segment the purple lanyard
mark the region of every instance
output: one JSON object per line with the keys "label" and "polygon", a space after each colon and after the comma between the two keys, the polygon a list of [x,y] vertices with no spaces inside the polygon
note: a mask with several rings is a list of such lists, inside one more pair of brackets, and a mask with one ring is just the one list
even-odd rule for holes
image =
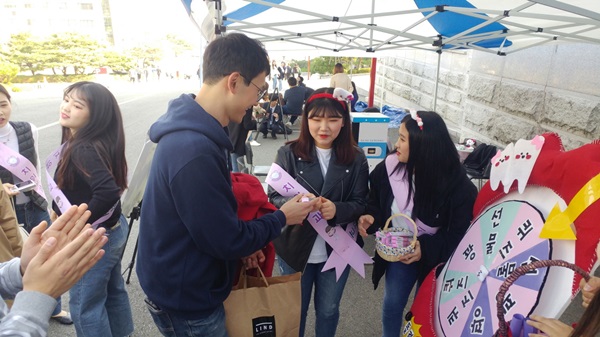
{"label": "purple lanyard", "polygon": [[36,185],[35,190],[40,196],[46,199],[46,197],[35,165],[19,153],[13,150],[4,144],[0,143],[0,162],[2,166],[22,181],[30,180],[34,181]]}

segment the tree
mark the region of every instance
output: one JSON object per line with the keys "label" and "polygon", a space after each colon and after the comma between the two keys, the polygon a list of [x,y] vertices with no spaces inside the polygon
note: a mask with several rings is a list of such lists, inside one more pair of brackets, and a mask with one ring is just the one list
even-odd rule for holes
{"label": "tree", "polygon": [[126,55],[117,52],[112,50],[105,50],[103,54],[103,65],[108,66],[115,72],[122,73],[127,73],[128,69],[132,66],[133,62],[132,58]]}
{"label": "tree", "polygon": [[135,65],[141,65],[144,67],[151,66],[153,65],[162,59],[162,50],[159,48],[151,46],[142,46],[138,47],[134,47],[126,53],[131,56],[136,62]]}
{"label": "tree", "polygon": [[176,57],[180,56],[182,54],[187,51],[191,51],[193,49],[191,45],[186,41],[173,35],[169,34],[166,36],[166,40],[171,44],[171,49]]}
{"label": "tree", "polygon": [[0,60],[0,83],[11,83],[12,79],[14,79],[20,70],[20,68],[16,65]]}
{"label": "tree", "polygon": [[8,53],[7,58],[9,62],[23,69],[28,69],[34,76],[36,72],[45,68],[45,64],[48,57],[46,51],[46,47],[42,41],[34,38],[28,33],[13,34],[8,44]]}
{"label": "tree", "polygon": [[75,74],[84,74],[86,67],[98,67],[102,65],[102,54],[98,51],[102,51],[103,47],[99,42],[90,38],[89,36],[76,33],[62,33],[58,34],[53,34],[49,42],[52,51],[52,66],[57,65],[62,68],[62,74],[66,76],[69,66],[73,67]]}

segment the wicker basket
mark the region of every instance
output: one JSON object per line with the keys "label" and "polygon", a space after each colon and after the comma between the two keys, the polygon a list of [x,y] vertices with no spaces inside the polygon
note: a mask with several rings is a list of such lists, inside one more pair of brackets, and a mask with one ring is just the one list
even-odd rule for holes
{"label": "wicker basket", "polygon": [[[402,213],[397,213],[390,216],[387,220],[383,229],[379,230],[376,236],[376,249],[379,256],[385,260],[391,262],[397,262],[405,255],[413,252],[416,244],[418,231],[416,223],[408,216]],[[394,233],[407,234],[401,236],[408,237],[412,235],[412,240],[405,244],[400,245],[397,247],[393,247],[386,244],[381,237],[386,235],[388,233]],[[414,226],[414,230],[412,233],[404,228],[389,227],[391,220],[397,217],[403,217]]]}
{"label": "wicker basket", "polygon": [[577,265],[561,260],[540,260],[542,261],[537,261],[518,267],[508,276],[500,287],[497,296],[496,294],[497,308],[497,316],[499,320],[499,328],[494,337],[509,337],[509,326],[505,319],[504,314],[503,305],[506,293],[511,285],[521,276],[535,269],[554,266],[566,267],[581,275],[586,281],[589,281],[590,277],[589,273],[588,273]]}

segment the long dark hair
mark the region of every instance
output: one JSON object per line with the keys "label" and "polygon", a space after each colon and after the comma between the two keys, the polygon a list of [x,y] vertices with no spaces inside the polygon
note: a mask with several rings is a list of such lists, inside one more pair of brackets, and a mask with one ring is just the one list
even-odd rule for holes
{"label": "long dark hair", "polygon": [[295,155],[305,160],[310,161],[314,160],[311,155],[315,144],[308,127],[309,113],[311,117],[341,117],[344,124],[332,145],[333,150],[336,156],[336,163],[343,165],[348,165],[353,162],[359,150],[358,149],[352,135],[350,115],[345,102],[341,102],[332,97],[313,98],[314,95],[325,93],[332,94],[335,88],[321,88],[314,91],[312,95],[307,100],[302,114],[300,134],[298,138],[289,142],[291,148]]}
{"label": "long dark hair", "polygon": [[125,155],[125,139],[121,111],[113,94],[105,87],[97,83],[83,81],[72,84],[63,91],[65,97],[74,92],[87,103],[89,110],[89,121],[73,135],[69,128],[62,127],[62,144],[66,143],[62,153],[62,157],[57,169],[57,185],[61,188],[73,188],[77,171],[87,177],[91,174],[84,169],[81,157],[76,154],[86,145],[91,146],[98,154],[107,168],[112,174],[117,185],[124,191],[127,187],[127,165]]}
{"label": "long dark hair", "polygon": [[396,171],[405,164],[407,179],[414,177],[414,190],[413,184],[409,183],[409,199],[414,194],[414,205],[412,215],[415,219],[421,214],[427,214],[436,211],[438,205],[434,204],[436,200],[444,200],[450,191],[458,172],[462,170],[457,151],[444,121],[435,111],[418,111],[417,115],[422,119],[422,129],[410,115],[405,116],[401,122],[407,129],[409,136],[409,157],[406,164],[402,163],[398,164],[394,171]]}
{"label": "long dark hair", "polygon": [[600,330],[600,289],[594,295],[583,315],[579,321],[576,327],[570,336],[573,337],[581,337],[596,336]]}

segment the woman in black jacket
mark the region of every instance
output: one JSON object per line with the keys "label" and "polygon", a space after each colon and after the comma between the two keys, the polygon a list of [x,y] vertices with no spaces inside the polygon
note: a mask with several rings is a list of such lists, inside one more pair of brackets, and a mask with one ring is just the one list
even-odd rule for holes
{"label": "woman in black jacket", "polygon": [[[318,90],[307,100],[302,116],[302,123],[299,138],[289,142],[278,151],[276,162],[314,197],[320,198],[320,213],[327,222],[327,229],[322,238],[306,219],[303,226],[286,226],[281,236],[274,241],[282,275],[302,271],[302,303],[300,336],[304,336],[306,317],[314,284],[315,298],[316,322],[315,337],[335,336],[339,315],[339,304],[349,273],[348,265],[337,281],[335,269],[321,271],[333,249],[326,243],[325,236],[354,227],[359,216],[364,214],[368,192],[368,165],[365,155],[352,139],[351,124],[348,108],[348,102],[338,100],[331,94],[334,88],[323,88]],[[280,208],[288,199],[269,187],[269,196],[272,203]],[[358,237],[360,245],[362,240]]]}
{"label": "woman in black jacket", "polygon": [[[374,169],[370,176],[370,192],[366,215],[361,216],[359,220],[360,235],[365,236],[384,226],[386,221],[392,214],[401,213],[409,215],[419,226],[419,234],[414,253],[405,254],[399,262],[387,262],[376,254],[372,279],[376,289],[383,274],[386,282],[384,297],[382,321],[384,337],[399,336],[404,308],[415,282],[421,283],[430,270],[438,264],[447,261],[469,227],[472,216],[473,205],[477,194],[477,189],[467,177],[443,119],[437,113],[430,111],[413,111],[402,120],[396,145],[396,152],[390,155]],[[399,217],[392,220],[392,226],[403,226]]]}

